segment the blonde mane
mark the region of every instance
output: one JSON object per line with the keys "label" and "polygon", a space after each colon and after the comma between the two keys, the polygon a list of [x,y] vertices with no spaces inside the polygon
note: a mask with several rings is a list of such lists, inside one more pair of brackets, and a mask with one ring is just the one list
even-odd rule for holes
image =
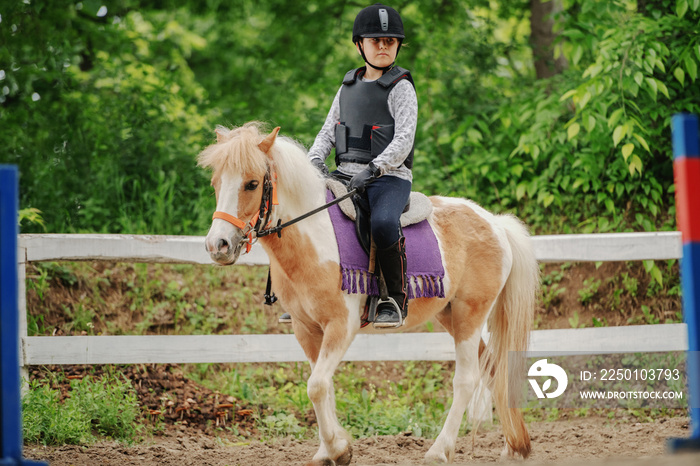
{"label": "blonde mane", "polygon": [[266,171],[267,163],[264,157],[257,157],[247,155],[259,152],[258,145],[262,138],[260,131],[262,125],[258,122],[251,122],[241,127],[230,129],[217,125],[217,142],[206,147],[198,156],[198,166],[212,169],[214,177],[219,177],[222,172],[229,171],[242,173],[251,172],[258,173]]}
{"label": "blonde mane", "polygon": [[[198,166],[213,169],[213,179],[219,178],[223,172],[263,174],[268,168],[271,160],[259,149],[258,145],[268,133],[262,122],[249,122],[242,126],[230,129],[220,126],[216,129],[218,140],[204,149],[198,156]],[[269,153],[278,177],[278,187],[281,197],[285,198],[291,205],[298,206],[303,204],[305,198],[314,197],[312,193],[322,193],[323,182],[321,175],[309,162],[304,147],[289,137],[278,136]]]}

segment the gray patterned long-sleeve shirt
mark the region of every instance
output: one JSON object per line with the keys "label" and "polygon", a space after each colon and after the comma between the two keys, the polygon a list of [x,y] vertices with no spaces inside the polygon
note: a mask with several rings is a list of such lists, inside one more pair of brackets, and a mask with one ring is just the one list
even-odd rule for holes
{"label": "gray patterned long-sleeve shirt", "polygon": [[[408,80],[403,79],[391,90],[388,96],[388,106],[390,113],[394,119],[394,137],[384,151],[372,161],[379,169],[382,175],[390,175],[412,182],[412,172],[404,163],[413,146],[417,123],[417,97],[413,86]],[[308,153],[309,159],[318,158],[325,160],[335,146],[335,128],[340,119],[339,102],[340,88],[335,97],[325,122]],[[338,170],[345,174],[352,176],[358,173],[365,168],[367,164],[349,163],[341,163]],[[370,81],[362,78],[366,82]]]}

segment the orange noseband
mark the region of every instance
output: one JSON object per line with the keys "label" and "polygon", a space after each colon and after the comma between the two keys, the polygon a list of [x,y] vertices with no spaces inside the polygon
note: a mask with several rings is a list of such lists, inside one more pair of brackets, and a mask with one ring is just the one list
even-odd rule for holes
{"label": "orange noseband", "polygon": [[[265,228],[269,228],[270,224],[269,217],[271,209],[271,205],[278,205],[277,192],[277,176],[274,170],[271,174],[268,172],[265,177],[264,190],[259,211],[255,215],[249,223],[250,227],[247,233],[244,232],[245,238],[241,241],[246,244],[246,253],[250,252],[254,240],[253,233],[257,234],[260,229]],[[222,211],[215,211],[213,215],[212,219],[221,219],[231,224],[235,227],[244,230],[248,224],[244,221],[234,216]]]}
{"label": "orange noseband", "polygon": [[236,227],[242,230],[246,226],[245,222],[225,212],[220,211],[216,211],[213,215],[212,219],[221,219],[226,221]]}

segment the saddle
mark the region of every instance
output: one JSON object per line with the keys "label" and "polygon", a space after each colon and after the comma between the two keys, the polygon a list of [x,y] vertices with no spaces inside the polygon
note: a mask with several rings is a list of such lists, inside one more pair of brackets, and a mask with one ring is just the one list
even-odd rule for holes
{"label": "saddle", "polygon": [[[388,291],[382,273],[375,269],[376,263],[375,259],[376,251],[373,247],[370,230],[370,212],[367,200],[360,196],[353,196],[338,204],[338,210],[344,214],[350,221],[354,222],[355,233],[359,244],[369,258],[368,272],[376,278],[368,280],[368,289],[374,284],[379,289],[377,294],[371,293],[365,305],[364,311],[361,317],[361,329],[375,321],[378,303],[388,301]],[[432,204],[424,193],[412,192],[400,218],[400,228],[420,223],[427,219],[432,211]],[[350,178],[336,172],[331,177],[327,178],[327,188],[335,198],[345,195]],[[411,294],[409,286],[409,299]]]}
{"label": "saddle", "polygon": [[[370,212],[366,200],[359,196],[354,196],[339,203],[340,210],[351,220],[355,223],[355,228],[358,239],[362,247],[367,254],[371,256]],[[418,192],[412,192],[400,218],[400,227],[405,227],[425,221],[431,213],[433,208],[432,204],[425,194]],[[337,198],[344,195],[348,192],[347,185],[351,177],[346,177],[341,174],[334,173],[332,177],[327,178],[327,187],[333,194]]]}

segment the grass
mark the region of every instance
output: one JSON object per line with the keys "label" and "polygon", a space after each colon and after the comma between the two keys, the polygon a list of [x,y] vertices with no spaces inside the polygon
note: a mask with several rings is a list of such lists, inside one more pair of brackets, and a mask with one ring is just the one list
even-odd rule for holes
{"label": "grass", "polygon": [[128,443],[134,442],[145,429],[142,423],[141,409],[135,392],[130,382],[113,373],[99,378],[87,377],[83,379],[71,381],[70,395],[61,403],[59,391],[52,388],[50,384],[35,380],[29,383],[28,392],[22,399],[23,421],[23,437],[27,443],[41,443],[45,445],[90,444],[100,438],[109,438]]}
{"label": "grass", "polygon": [[[404,432],[412,432],[417,435],[431,438],[437,436],[444,420],[445,410],[451,404],[452,376],[451,364],[417,361],[411,361],[400,364],[388,365],[384,363],[358,366],[350,365],[337,373],[335,380],[338,387],[336,394],[338,412],[342,414],[344,423],[352,435],[359,437],[367,437],[375,435],[394,435]],[[392,375],[383,382],[381,376],[387,376],[384,369],[391,367]]]}
{"label": "grass", "polygon": [[[375,435],[394,435],[404,432],[411,432],[418,436],[436,437],[442,427],[446,409],[451,404],[453,363],[413,362],[402,363],[342,363],[334,376],[337,410],[341,424],[355,437],[369,437]],[[199,364],[185,366],[188,376],[207,388],[231,395],[256,409],[258,427],[265,437],[289,435],[298,438],[310,438],[315,436],[313,407],[306,393],[306,381],[311,372],[307,363],[281,363],[277,364],[243,364],[229,365]]]}
{"label": "grass", "polygon": [[579,295],[579,300],[582,305],[588,304],[591,300],[596,295],[601,284],[601,280],[597,280],[592,278],[589,278],[584,281],[583,288],[577,291]]}

